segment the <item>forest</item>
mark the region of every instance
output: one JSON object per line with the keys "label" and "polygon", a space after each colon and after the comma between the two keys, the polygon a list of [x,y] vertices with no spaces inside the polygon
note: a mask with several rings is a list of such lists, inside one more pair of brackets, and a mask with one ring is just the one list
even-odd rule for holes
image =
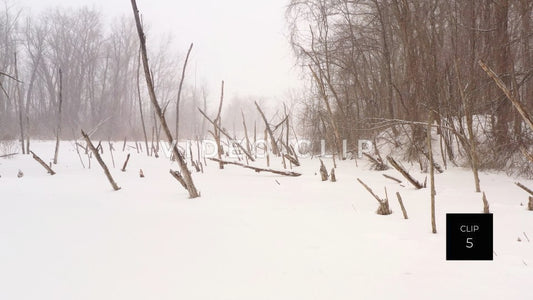
{"label": "forest", "polygon": [[[359,138],[374,138],[379,132],[392,127],[395,134],[404,129],[409,131],[411,145],[406,154],[406,159],[415,160],[425,148],[425,129],[415,122],[427,123],[430,116],[439,127],[440,141],[449,160],[453,162],[456,156],[465,156],[481,169],[514,170],[521,174],[531,174],[531,168],[522,152],[531,152],[532,138],[531,129],[503,92],[479,64],[485,64],[498,76],[514,98],[530,112],[533,107],[532,2],[527,0],[513,1],[443,1],[375,0],[351,1],[296,0],[289,3],[287,17],[291,32],[290,40],[299,63],[312,84],[308,100],[302,103],[303,120],[309,136],[336,141],[337,148],[342,139],[347,139],[353,146]],[[452,149],[451,144],[459,138],[460,149]]]}
{"label": "forest", "polygon": [[[447,159],[456,164],[455,157],[463,157],[480,169],[508,170],[512,173],[531,176],[533,172],[525,157],[531,152],[532,136],[525,121],[500,88],[482,68],[480,62],[493,70],[514,97],[529,111],[533,108],[532,3],[528,1],[480,1],[314,0],[310,1],[289,1],[286,11],[289,38],[306,84],[284,100],[290,106],[290,116],[300,136],[316,141],[328,140],[333,152],[340,153],[342,141],[347,140],[349,149],[355,149],[359,139],[375,139],[380,133],[392,127],[394,135],[408,131],[412,142],[406,153],[406,159],[415,160],[425,148],[425,128],[416,122],[426,123],[431,116],[439,128],[440,140]],[[51,9],[37,15],[28,14],[12,2],[4,1],[0,18],[0,36],[3,46],[0,50],[0,137],[5,140],[14,139],[24,140],[54,138],[61,126],[61,138],[73,138],[81,128],[98,128],[94,134],[104,139],[141,138],[159,140],[161,133],[153,109],[146,100],[148,96],[142,74],[139,46],[133,21],[128,15],[107,20],[99,10],[87,8]],[[207,110],[208,96],[216,100],[217,95],[208,95],[206,89],[186,82],[182,92],[178,93],[185,50],[179,55],[169,47],[171,37],[159,34],[149,47],[151,71],[158,100],[178,135],[177,115],[181,115],[181,138],[207,137],[206,122],[197,111],[197,107]],[[239,110],[243,110],[256,123],[260,119],[251,101],[234,101],[224,125],[241,134]],[[276,119],[283,120],[283,110],[277,109]],[[452,146],[455,139],[459,144],[458,149]]]}

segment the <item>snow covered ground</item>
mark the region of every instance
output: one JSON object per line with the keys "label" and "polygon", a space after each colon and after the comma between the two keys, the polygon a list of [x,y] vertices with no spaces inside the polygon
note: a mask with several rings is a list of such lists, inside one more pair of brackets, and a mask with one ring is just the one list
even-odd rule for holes
{"label": "snow covered ground", "polygon": [[[455,168],[436,175],[437,234],[431,234],[429,189],[416,190],[407,184],[403,186],[383,177],[383,173],[402,178],[396,171],[372,172],[361,159],[357,168],[353,160],[338,162],[336,183],[320,181],[318,159],[306,159],[297,170],[304,175],[295,178],[255,172],[233,165],[219,171],[217,164],[209,161],[204,174],[194,173],[194,180],[203,197],[189,200],[187,193],[168,173],[169,167],[178,168],[165,159],[157,159],[133,152],[126,172],[119,171],[127,152],[115,151],[115,169],[107,150],[104,157],[121,190],[114,192],[94,159],[90,170],[83,169],[71,142],[62,142],[56,176],[51,176],[29,156],[18,155],[10,159],[0,157],[0,299],[204,299],[208,300],[299,299],[532,299],[533,261],[533,234],[533,212],[526,210],[527,194],[513,184],[517,180],[501,174],[481,173],[481,184],[494,214],[494,261],[446,261],[445,214],[452,212],[480,212],[483,206],[480,193],[475,193],[471,171]],[[385,216],[376,215],[377,202],[355,179],[360,177],[379,195],[384,196],[383,186],[387,188],[393,215]],[[53,142],[33,142],[33,150],[47,162],[53,157]],[[405,221],[394,195],[398,190],[402,196],[410,218]],[[410,172],[421,181],[425,176],[413,166]],[[281,161],[272,159],[272,167],[282,169]],[[520,179],[526,186],[533,187],[533,181]],[[332,166],[332,159],[324,159],[329,171]],[[145,178],[138,177],[139,168],[144,170]],[[19,169],[25,173],[21,179],[16,176]]]}

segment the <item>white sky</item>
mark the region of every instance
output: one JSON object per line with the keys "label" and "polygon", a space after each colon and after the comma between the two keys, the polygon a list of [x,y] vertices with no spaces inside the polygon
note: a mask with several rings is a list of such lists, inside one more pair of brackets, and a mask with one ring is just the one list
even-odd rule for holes
{"label": "white sky", "polygon": [[[190,0],[186,1],[158,0],[136,0],[145,22],[150,24],[153,32],[163,33],[173,32],[175,45],[180,53],[185,54],[190,43],[194,41],[193,55],[188,70],[188,79],[191,84],[195,73],[198,84],[205,80],[210,92],[209,98],[217,97],[219,84],[223,78],[225,82],[227,95],[258,96],[268,99],[283,99],[288,89],[299,88],[298,70],[294,65],[294,60],[288,42],[284,16],[286,0]],[[101,10],[106,16],[123,15],[132,16],[131,4],[129,0],[17,0],[19,4],[25,7],[31,7],[32,12],[38,12],[44,8],[51,6],[74,7],[84,5],[93,6]]]}

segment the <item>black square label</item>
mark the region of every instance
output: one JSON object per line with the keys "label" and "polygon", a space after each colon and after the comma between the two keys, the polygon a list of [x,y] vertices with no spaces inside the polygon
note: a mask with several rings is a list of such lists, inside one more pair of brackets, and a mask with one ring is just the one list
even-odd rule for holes
{"label": "black square label", "polygon": [[493,214],[447,214],[446,219],[446,260],[493,260]]}

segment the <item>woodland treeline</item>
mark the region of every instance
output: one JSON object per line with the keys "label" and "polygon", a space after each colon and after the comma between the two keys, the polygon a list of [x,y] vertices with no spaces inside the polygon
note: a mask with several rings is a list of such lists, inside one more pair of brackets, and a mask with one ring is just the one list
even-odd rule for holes
{"label": "woodland treeline", "polygon": [[[307,100],[303,101],[302,120],[309,136],[319,139],[328,139],[340,147],[338,140],[346,139],[352,149],[359,138],[373,138],[378,132],[387,129],[395,133],[408,132],[412,144],[405,158],[413,159],[426,149],[426,127],[415,122],[427,123],[430,113],[437,124],[446,155],[451,160],[462,154],[472,160],[472,150],[478,155],[480,168],[492,168],[527,167],[526,159],[519,149],[531,151],[532,134],[504,94],[480,66],[480,59],[496,73],[519,101],[530,111],[533,107],[532,53],[533,31],[532,12],[533,2],[529,0],[465,0],[459,1],[423,0],[291,0],[286,12],[290,28],[292,45],[299,62],[311,83]],[[460,147],[451,147],[455,141]]]}
{"label": "woodland treeline", "polygon": [[[73,9],[53,8],[38,14],[32,14],[10,1],[3,1],[0,8],[0,69],[5,75],[0,77],[0,139],[21,139],[21,127],[24,138],[55,138],[59,119],[62,123],[61,138],[72,138],[79,135],[80,129],[94,131],[95,136],[103,139],[144,138],[140,117],[142,106],[148,139],[159,134],[160,128],[148,99],[139,51],[139,44],[134,21],[130,15],[108,19],[98,10],[85,7]],[[184,57],[185,48],[174,52],[171,43],[171,37],[162,34],[154,35],[147,29],[147,34],[153,42],[150,51],[151,70],[158,99],[174,125],[176,117],[176,100]],[[202,122],[196,110],[197,106],[203,107],[206,96],[205,89],[194,87],[194,73],[185,83],[182,91],[180,121],[182,134],[191,137],[200,135]],[[58,110],[61,102],[61,119]]]}

